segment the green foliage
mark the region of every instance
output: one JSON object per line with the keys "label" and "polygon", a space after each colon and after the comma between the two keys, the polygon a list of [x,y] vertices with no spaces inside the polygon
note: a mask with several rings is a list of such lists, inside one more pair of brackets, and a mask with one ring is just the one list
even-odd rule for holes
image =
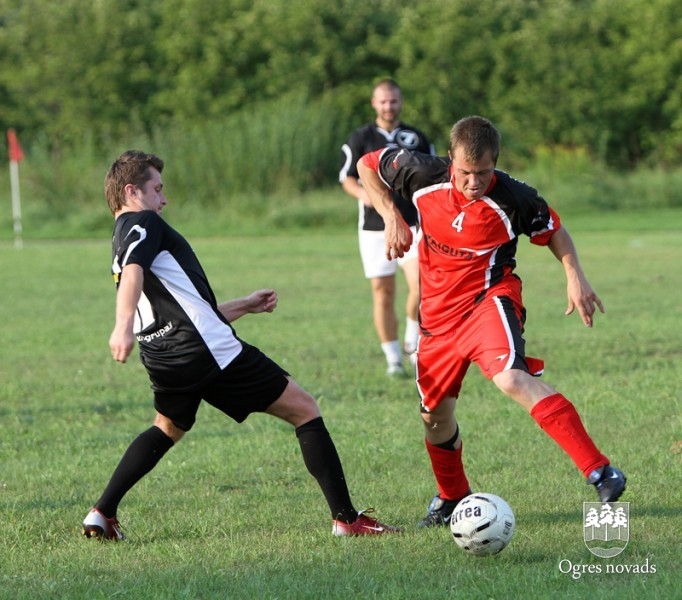
{"label": "green foliage", "polygon": [[[678,207],[682,204],[679,164],[682,153],[682,40],[677,32],[676,0],[610,2],[518,0],[421,0],[415,4],[392,0],[231,0],[225,1],[173,0],[163,3],[110,0],[86,1],[0,0],[0,127],[16,127],[27,157],[20,169],[25,237],[85,237],[110,231],[110,220],[102,200],[102,178],[113,158],[126,149],[138,148],[159,153],[169,165],[165,176],[174,216],[198,232],[351,226],[355,209],[337,186],[341,145],[353,128],[373,117],[369,102],[372,80],[394,75],[402,85],[405,98],[404,119],[424,128],[444,155],[451,123],[466,114],[477,113],[492,117],[504,135],[500,166],[537,187],[561,213],[639,206]],[[10,188],[7,171],[0,169],[0,199],[8,209]],[[0,210],[0,240],[12,235],[11,213]],[[212,220],[207,225],[204,210],[211,210]],[[7,150],[0,143],[0,160]]]}
{"label": "green foliage", "polygon": [[[276,106],[268,102],[254,108],[250,118],[239,113],[223,124],[191,127],[183,123],[167,126],[153,140],[143,135],[115,148],[107,159],[100,159],[92,141],[84,140],[81,152],[50,153],[46,145],[36,145],[20,170],[24,239],[71,239],[110,235],[112,220],[103,198],[103,178],[112,159],[121,151],[133,148],[155,151],[167,161],[164,176],[169,204],[165,218],[196,235],[221,235],[229,232],[266,234],[278,231],[309,230],[355,230],[357,219],[357,205],[336,183],[325,185],[325,175],[338,172],[340,140],[334,138],[332,124],[344,118],[335,108],[336,98],[330,95],[322,102],[307,105],[301,96],[289,96]],[[585,148],[539,147],[523,169],[515,168],[513,157],[503,150],[499,167],[535,187],[563,217],[607,211],[617,213],[636,208],[682,209],[682,171],[641,168],[621,174],[593,159]],[[0,170],[0,190],[6,191],[0,212],[0,240],[12,238],[13,228],[9,195],[10,185],[8,171]],[[672,222],[682,229],[682,216],[673,211]]]}
{"label": "green foliage", "polygon": [[[47,140],[36,143],[19,169],[24,229],[26,237],[88,237],[110,229],[110,216],[103,199],[103,179],[111,161],[123,150],[137,148],[158,153],[166,162],[164,177],[172,214],[187,218],[206,228],[205,210],[210,209],[214,219],[211,223],[233,231],[242,230],[246,221],[257,225],[261,230],[307,224],[311,227],[324,223],[352,227],[351,222],[356,219],[356,209],[345,194],[342,203],[347,209],[340,214],[333,201],[323,200],[341,193],[340,185],[329,192],[328,179],[339,170],[341,140],[334,136],[338,128],[351,129],[349,116],[334,94],[326,94],[311,103],[300,93],[293,93],[277,101],[263,102],[217,123],[190,123],[179,120],[158,131],[156,136],[128,135],[102,159],[91,137],[83,138],[78,152],[64,148],[61,152],[51,151]],[[0,189],[8,192],[6,210],[0,211],[0,240],[12,231],[9,197],[10,184],[7,170],[0,172]],[[315,205],[303,196],[322,197],[322,201]]]}
{"label": "green foliage", "polygon": [[500,120],[513,139],[521,139],[531,148],[540,144],[559,144],[588,147],[593,154],[612,165],[632,165],[644,160],[663,161],[678,153],[682,139],[679,128],[681,111],[679,75],[682,71],[682,45],[672,12],[677,4],[668,0],[645,4],[632,0],[615,4],[609,0],[595,2],[547,2],[534,18],[524,20],[516,30],[499,43],[498,77],[491,78],[491,111]]}
{"label": "green foliage", "polygon": [[[524,170],[521,178],[537,189],[560,214],[590,213],[609,211],[624,211],[646,208],[682,208],[682,194],[678,193],[682,184],[682,171],[642,168],[626,173],[619,173],[594,160],[585,148],[569,148],[558,146],[551,148],[541,146],[537,148],[532,160]],[[678,224],[682,227],[682,214]]]}
{"label": "green foliage", "polygon": [[[608,311],[587,331],[574,314],[566,319],[563,271],[549,251],[521,243],[519,263],[529,315],[526,334],[528,348],[547,361],[546,379],[573,400],[600,448],[631,478],[623,500],[631,502],[630,540],[622,556],[607,560],[593,558],[582,541],[582,503],[596,498],[573,465],[518,406],[504,397],[473,368],[467,378],[458,407],[468,472],[475,489],[501,494],[515,511],[518,526],[510,546],[496,557],[475,558],[458,550],[446,530],[418,532],[414,529],[434,491],[413,382],[388,380],[372,326],[370,289],[360,270],[356,233],[190,238],[221,300],[247,293],[258,287],[275,286],[281,300],[274,314],[246,316],[235,323],[238,332],[284,365],[317,399],[343,462],[352,497],[359,509],[375,505],[379,518],[405,528],[404,535],[370,539],[334,539],[330,534],[330,518],[320,491],[305,470],[292,429],[270,417],[255,414],[240,426],[203,405],[195,427],[125,498],[118,513],[130,541],[103,544],[80,537],[80,523],[132,439],[152,422],[153,410],[148,380],[135,354],[125,366],[113,362],[106,345],[113,321],[114,285],[108,273],[110,254],[108,236],[88,242],[31,242],[21,251],[0,243],[0,310],[5,317],[0,352],[0,599],[103,598],[203,599],[242,598],[382,598],[391,599],[496,598],[655,599],[679,597],[682,569],[676,536],[682,497],[679,371],[680,345],[674,334],[682,317],[677,278],[681,235],[671,212],[657,211],[609,214],[568,220],[585,268]],[[578,580],[558,570],[561,559],[584,565],[656,565],[656,574],[583,574]],[[405,298],[404,281],[399,277],[398,297]]]}
{"label": "green foliage", "polygon": [[330,94],[310,104],[301,93],[293,93],[274,101],[257,104],[214,123],[206,123],[202,126],[185,121],[158,131],[153,140],[154,145],[164,149],[164,159],[173,165],[172,181],[182,190],[201,190],[202,196],[195,199],[202,205],[210,207],[228,200],[225,196],[233,194],[266,194],[275,190],[292,192],[311,189],[327,181],[328,173],[338,168],[339,141],[334,137],[342,112],[336,110],[336,103]]}
{"label": "green foliage", "polygon": [[[677,0],[595,0],[421,0],[413,4],[396,0],[169,0],[163,3],[111,0],[0,0],[0,128],[15,127],[27,148],[46,142],[50,152],[77,149],[89,138],[103,154],[126,138],[140,136],[155,137],[169,125],[224,127],[231,119],[247,117],[255,107],[280,102],[293,95],[315,105],[331,94],[353,124],[365,121],[371,82],[382,76],[395,76],[405,90],[405,119],[418,122],[435,140],[441,154],[447,148],[447,128],[457,119],[472,112],[493,118],[509,140],[508,148],[518,161],[526,160],[539,145],[587,148],[591,155],[620,169],[642,164],[677,165],[682,155],[682,51]],[[344,119],[334,122],[334,136],[341,139],[349,133]]]}

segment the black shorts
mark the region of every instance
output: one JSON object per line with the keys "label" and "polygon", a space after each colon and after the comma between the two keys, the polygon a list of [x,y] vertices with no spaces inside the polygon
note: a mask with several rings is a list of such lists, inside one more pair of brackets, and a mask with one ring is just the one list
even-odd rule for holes
{"label": "black shorts", "polygon": [[184,431],[189,431],[194,424],[200,403],[204,400],[236,421],[242,423],[252,412],[263,412],[282,395],[289,381],[287,372],[257,348],[242,341],[243,348],[240,354],[214,378],[200,388],[187,392],[174,393],[167,391],[156,391],[154,395],[154,404],[157,411],[171,420],[175,426]]}

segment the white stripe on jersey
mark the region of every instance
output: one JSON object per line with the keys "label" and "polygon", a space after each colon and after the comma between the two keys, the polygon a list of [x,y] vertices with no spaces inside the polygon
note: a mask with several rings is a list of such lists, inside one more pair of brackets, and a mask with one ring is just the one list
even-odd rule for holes
{"label": "white stripe on jersey", "polygon": [[157,256],[151,266],[151,272],[156,276],[185,312],[222,370],[241,352],[242,346],[240,341],[235,337],[231,327],[219,319],[211,305],[203,299],[192,283],[190,279],[173,256],[167,251],[162,251]]}
{"label": "white stripe on jersey", "polygon": [[138,302],[134,322],[134,333],[137,334],[152,325],[155,320],[152,306],[144,292],[143,291]]}
{"label": "white stripe on jersey", "polygon": [[130,236],[134,232],[139,233],[139,238],[137,241],[130,244],[124,257],[122,266],[127,266],[128,258],[131,253],[140,243],[146,239],[147,233],[146,229],[138,225],[133,225],[127,234],[126,237]]}
{"label": "white stripe on jersey", "polygon": [[342,147],[342,151],[346,157],[344,164],[341,169],[339,173],[339,182],[343,183],[348,176],[348,172],[351,166],[352,156],[352,152],[350,148],[346,143]]}
{"label": "white stripe on jersey", "polygon": [[424,195],[429,194],[434,191],[441,189],[452,189],[453,186],[451,182],[441,182],[425,187],[419,189],[413,194],[412,201],[416,208],[419,209],[418,201],[420,197]]}
{"label": "white stripe on jersey", "polygon": [[513,230],[510,218],[504,210],[493,200],[487,196],[484,196],[480,199],[483,201],[495,211],[504,225],[510,240],[513,240],[516,236]]}
{"label": "white stripe on jersey", "polygon": [[516,349],[514,343],[514,341],[509,323],[503,307],[499,298],[496,295],[493,299],[498,311],[500,318],[505,330],[510,351],[509,356],[505,365],[503,371],[509,370],[512,366],[516,358]]}

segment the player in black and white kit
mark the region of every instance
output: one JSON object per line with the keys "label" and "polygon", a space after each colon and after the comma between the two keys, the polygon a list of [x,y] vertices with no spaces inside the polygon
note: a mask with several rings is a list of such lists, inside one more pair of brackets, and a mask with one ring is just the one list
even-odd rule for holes
{"label": "player in black and white kit", "polygon": [[[417,255],[417,244],[396,262],[387,260],[384,253],[383,219],[370,203],[360,181],[356,165],[359,159],[366,153],[388,147],[434,154],[434,149],[424,132],[399,120],[402,104],[402,96],[398,84],[390,79],[383,79],[374,88],[371,102],[376,114],[376,120],[357,128],[342,147],[343,163],[338,177],[344,191],[358,201],[359,215],[359,246],[365,277],[371,281],[373,300],[373,320],[387,363],[387,375],[392,376],[404,376],[403,351],[414,363],[414,353],[418,337],[419,274]],[[398,266],[405,274],[408,290],[405,309],[406,323],[402,348],[398,338],[398,321],[395,309],[396,282],[395,277]],[[418,217],[417,212],[410,199],[406,199],[395,193],[392,198],[406,221],[411,227],[416,238]]]}
{"label": "player in black and white kit", "polygon": [[204,271],[188,242],[160,217],[166,203],[161,176],[163,161],[155,155],[129,150],[114,162],[105,179],[105,195],[115,219],[112,270],[117,288],[115,324],[109,342],[113,358],[125,364],[137,339],[141,359],[151,380],[157,414],[152,426],[137,437],[126,451],[103,493],[82,523],[85,537],[118,540],[125,539],[117,518],[118,505],[126,493],[145,475],[154,468],[163,455],[192,428],[201,400],[205,401],[238,422],[243,422],[252,412],[264,412],[282,419],[294,426],[306,467],[320,485],[332,514],[332,534],[340,536],[375,535],[399,530],[382,524],[353,507],[338,454],[321,416],[316,401],[293,380],[288,373],[259,350],[238,337],[231,323],[247,313],[273,312],[277,303],[276,291],[269,289],[258,290],[247,296],[218,304]]}

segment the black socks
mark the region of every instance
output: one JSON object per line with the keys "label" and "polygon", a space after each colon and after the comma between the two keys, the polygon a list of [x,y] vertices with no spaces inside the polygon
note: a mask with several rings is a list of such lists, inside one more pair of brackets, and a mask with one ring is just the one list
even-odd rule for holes
{"label": "black socks", "polygon": [[[358,514],[352,504],[338,453],[321,416],[306,423],[295,430],[306,467],[311,475],[316,479],[327,501],[333,518],[349,523],[357,519]],[[153,426],[137,437],[130,445],[122,457],[101,497],[94,506],[106,517],[110,518],[116,515],[117,508],[124,495],[143,477],[152,470],[163,456],[173,445],[173,440],[157,427]]]}
{"label": "black socks", "polygon": [[121,459],[100,499],[94,506],[106,517],[110,518],[116,515],[118,505],[123,497],[141,478],[152,470],[163,456],[174,444],[173,440],[157,427],[153,426],[140,434],[130,445]]}
{"label": "black socks", "polygon": [[324,424],[322,417],[318,417],[295,429],[302,453],[304,462],[309,472],[317,481],[328,503],[333,518],[348,523],[354,522],[358,515],[352,504],[339,457],[334,444]]}

